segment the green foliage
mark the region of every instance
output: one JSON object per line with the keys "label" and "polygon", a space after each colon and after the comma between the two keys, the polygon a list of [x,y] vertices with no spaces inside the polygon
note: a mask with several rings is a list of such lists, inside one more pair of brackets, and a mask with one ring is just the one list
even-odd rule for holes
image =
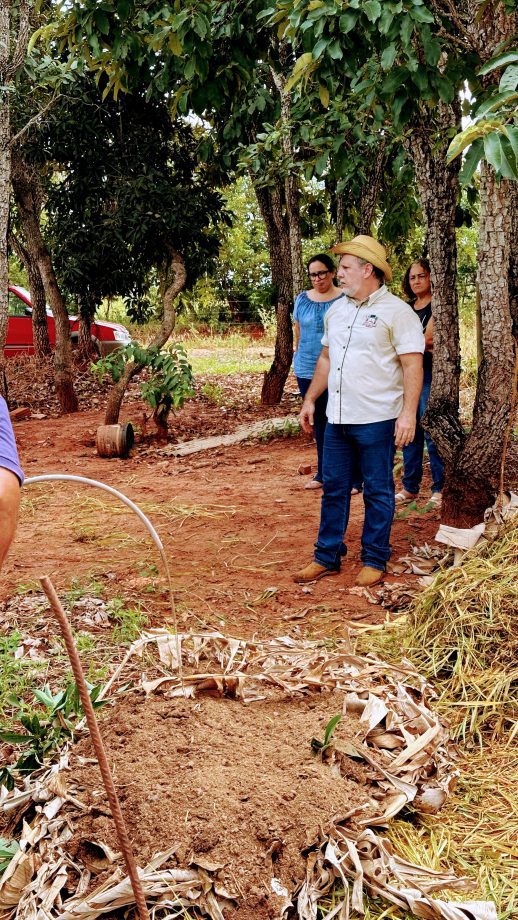
{"label": "green foliage", "polygon": [[[25,701],[14,694],[10,696],[9,701],[14,710],[13,717],[25,729],[24,733],[5,730],[0,730],[0,741],[14,745],[23,745],[26,749],[16,762],[13,768],[5,767],[0,771],[0,785],[4,785],[9,789],[14,788],[14,773],[27,774],[41,767],[46,756],[74,734],[75,726],[84,714],[76,684],[72,683],[63,690],[54,695],[47,685],[43,691],[33,690],[34,702],[30,707]],[[97,700],[102,687],[87,684],[93,708],[98,708],[106,704],[105,700]],[[35,709],[34,703],[40,705],[39,710]]]}
{"label": "green foliage", "polygon": [[342,714],[337,714],[330,719],[325,728],[323,741],[320,741],[314,737],[311,741],[311,747],[313,752],[323,754],[330,745],[332,736],[337,726],[340,722],[342,718]]}
{"label": "green foliage", "polygon": [[19,846],[16,840],[9,840],[0,836],[0,875],[5,871],[13,857],[19,851]]}
{"label": "green foliage", "polygon": [[518,180],[518,49],[511,49],[496,55],[481,68],[478,73],[480,77],[484,77],[498,70],[502,71],[498,85],[493,82],[481,99],[476,100],[471,123],[452,140],[448,152],[448,158],[450,162],[467,149],[460,180],[464,186],[470,184],[480,161],[484,159],[492,166],[498,177]]}
{"label": "green foliage", "polygon": [[136,342],[119,349],[92,365],[92,370],[101,381],[105,374],[109,374],[115,384],[120,380],[128,363],[134,362],[147,370],[149,375],[140,383],[142,397],[152,407],[154,414],[165,413],[182,407],[187,398],[194,395],[192,369],[183,346],[179,344],[173,344],[162,350],[155,347],[144,348]]}
{"label": "green foliage", "polygon": [[147,621],[147,615],[143,613],[139,604],[134,607],[128,607],[122,599],[114,598],[109,602],[108,607],[110,618],[115,620],[116,624],[113,635],[113,638],[116,643],[130,643],[136,639],[140,634]]}

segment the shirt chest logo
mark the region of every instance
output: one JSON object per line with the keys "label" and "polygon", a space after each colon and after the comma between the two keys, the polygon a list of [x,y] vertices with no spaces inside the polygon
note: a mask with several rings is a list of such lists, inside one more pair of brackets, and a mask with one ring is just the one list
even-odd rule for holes
{"label": "shirt chest logo", "polygon": [[378,320],[378,316],[374,314],[371,314],[366,316],[362,324],[363,326],[368,327],[375,327],[377,324]]}

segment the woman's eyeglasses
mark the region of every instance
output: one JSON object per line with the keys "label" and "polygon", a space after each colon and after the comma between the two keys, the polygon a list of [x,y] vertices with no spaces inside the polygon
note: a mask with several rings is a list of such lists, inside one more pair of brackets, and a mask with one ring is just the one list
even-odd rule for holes
{"label": "woman's eyeglasses", "polygon": [[312,273],[313,272],[309,272],[309,278],[312,280],[319,279],[317,280],[322,280],[331,272],[328,270],[324,271],[320,271]]}

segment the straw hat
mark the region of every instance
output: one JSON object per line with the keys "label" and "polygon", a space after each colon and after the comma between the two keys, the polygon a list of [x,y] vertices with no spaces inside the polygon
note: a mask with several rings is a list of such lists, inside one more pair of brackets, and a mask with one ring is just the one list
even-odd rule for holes
{"label": "straw hat", "polygon": [[392,282],[392,271],[386,259],[386,252],[385,247],[372,237],[367,235],[359,235],[348,242],[340,242],[333,246],[331,251],[340,255],[349,254],[365,260],[380,269],[384,273],[386,282]]}

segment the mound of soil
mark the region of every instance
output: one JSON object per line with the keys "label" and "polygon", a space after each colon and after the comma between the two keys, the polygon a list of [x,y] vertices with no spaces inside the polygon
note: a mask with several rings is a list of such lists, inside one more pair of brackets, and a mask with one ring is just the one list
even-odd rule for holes
{"label": "mound of soil", "polygon": [[[272,879],[277,879],[291,893],[306,877],[306,861],[301,851],[315,840],[321,827],[325,828],[334,816],[343,816],[364,804],[363,818],[373,804],[368,770],[352,759],[346,776],[336,774],[311,751],[311,738],[322,739],[328,719],[342,710],[343,694],[336,692],[296,698],[283,695],[246,705],[231,699],[203,697],[192,701],[151,698],[141,701],[132,694],[125,696],[103,720],[102,732],[122,808],[138,864],[143,867],[152,856],[176,845],[173,864],[185,867],[199,860],[222,866],[219,877],[236,897],[236,907],[225,912],[226,920],[278,917],[282,899],[272,891]],[[72,856],[80,856],[86,841],[101,841],[118,851],[118,844],[97,765],[91,762],[92,748],[88,738],[78,744],[71,766],[77,796],[91,809],[75,823],[75,836],[69,847]],[[340,737],[354,737],[356,722],[348,717],[343,719],[335,733]],[[91,884],[94,888],[104,879],[99,875]]]}

